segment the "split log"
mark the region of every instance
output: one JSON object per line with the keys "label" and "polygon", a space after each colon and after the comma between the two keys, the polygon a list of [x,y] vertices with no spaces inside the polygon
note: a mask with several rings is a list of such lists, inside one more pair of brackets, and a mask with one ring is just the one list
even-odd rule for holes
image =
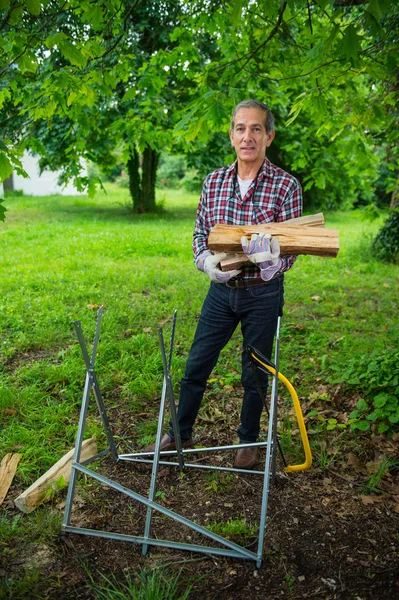
{"label": "split log", "polygon": [[241,237],[245,234],[248,238],[254,233],[266,232],[273,236],[277,236],[280,244],[281,254],[292,255],[305,254],[321,256],[336,257],[339,250],[338,230],[324,228],[324,216],[320,213],[315,215],[293,219],[280,223],[273,222],[264,224],[236,226],[234,225],[218,224],[211,230],[208,240],[208,247],[216,253],[221,252],[231,253],[221,264],[222,270],[229,270],[237,268],[249,262],[247,258],[242,252]]}
{"label": "split log", "polygon": [[[14,500],[15,506],[24,513],[28,513],[34,510],[40,504],[54,493],[70,480],[72,462],[74,455],[75,449],[72,449],[65,455],[23,493]],[[80,463],[96,455],[98,451],[95,437],[83,441],[80,459]]]}
{"label": "split log", "polygon": [[325,221],[323,213],[319,213],[312,215],[308,215],[290,219],[284,222],[285,225],[297,225],[309,227],[325,227]]}
{"label": "split log", "polygon": [[249,237],[254,233],[258,233],[263,232],[268,233],[273,237],[277,237],[280,245],[281,254],[292,255],[307,254],[321,256],[337,256],[339,250],[338,231],[334,229],[330,229],[310,227],[290,226],[283,223],[267,223],[269,224],[236,226],[230,225],[216,225],[211,231],[208,240],[208,245],[211,250],[215,252],[237,252],[242,248],[240,239],[243,235]]}
{"label": "split log", "polygon": [[[284,222],[284,224],[290,226],[297,225],[309,227],[325,227],[325,221],[323,213],[319,213],[315,214],[294,218]],[[249,264],[250,262],[246,255],[242,251],[230,254],[227,258],[220,263],[223,271],[238,269],[246,264]]]}
{"label": "split log", "polygon": [[2,504],[5,498],[10,487],[16,472],[19,462],[21,458],[21,454],[15,454],[7,453],[3,459],[0,466],[0,505]]}

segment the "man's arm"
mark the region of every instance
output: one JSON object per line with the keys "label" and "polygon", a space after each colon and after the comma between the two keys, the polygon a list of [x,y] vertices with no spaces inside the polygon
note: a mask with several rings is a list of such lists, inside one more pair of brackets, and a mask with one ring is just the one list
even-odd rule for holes
{"label": "man's arm", "polygon": [[[292,177],[292,188],[287,195],[283,202],[276,218],[276,222],[283,222],[293,218],[296,218],[302,216],[303,204],[302,189],[298,180]],[[281,264],[279,268],[279,272],[285,272],[291,268],[296,260],[297,256],[288,255],[280,256]]]}
{"label": "man's arm", "polygon": [[207,274],[212,281],[216,283],[225,283],[239,274],[241,270],[222,271],[219,264],[227,255],[224,253],[213,255],[208,246],[208,239],[212,224],[209,218],[209,210],[212,210],[208,203],[208,178],[205,179],[196,215],[196,219],[193,238],[193,249],[195,262],[197,269]]}
{"label": "man's arm", "polygon": [[196,214],[196,218],[193,237],[193,251],[195,260],[206,251],[210,252],[208,248],[208,238],[211,228],[207,216],[207,182],[208,178],[206,178],[204,182],[199,203]]}

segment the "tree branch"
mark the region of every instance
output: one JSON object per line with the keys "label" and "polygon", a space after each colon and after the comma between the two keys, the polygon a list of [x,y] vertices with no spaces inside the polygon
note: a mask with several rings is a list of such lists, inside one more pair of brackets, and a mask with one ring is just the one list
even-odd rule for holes
{"label": "tree branch", "polygon": [[20,54],[13,58],[9,64],[4,67],[2,71],[0,71],[0,77],[14,64],[16,63],[18,59],[22,57],[28,50],[30,48],[30,44],[33,39],[37,38],[42,31],[49,25],[54,21],[58,14],[60,14],[67,3],[67,0],[66,0],[57,12],[52,14],[37,31],[31,34],[28,38],[25,46],[23,50]]}
{"label": "tree branch", "polygon": [[[248,60],[254,56],[260,49],[265,47],[269,42],[276,34],[280,27],[285,9],[288,3],[285,1],[282,6],[279,13],[276,23],[271,31],[265,41],[260,44],[252,51],[234,60],[228,62],[223,65],[220,65],[217,69],[219,73],[220,70],[239,62],[240,62],[248,58]],[[243,65],[237,73],[237,74],[243,69]]]}
{"label": "tree branch", "polygon": [[334,8],[344,7],[349,8],[351,8],[355,6],[359,6],[361,5],[368,4],[369,0],[336,0],[334,3]]}
{"label": "tree branch", "polygon": [[124,17],[123,28],[123,32],[118,36],[116,40],[102,55],[98,57],[94,57],[89,60],[87,64],[89,64],[95,61],[102,59],[112,52],[119,44],[126,32],[127,25],[127,21],[130,16],[141,0],[136,0],[126,13]]}

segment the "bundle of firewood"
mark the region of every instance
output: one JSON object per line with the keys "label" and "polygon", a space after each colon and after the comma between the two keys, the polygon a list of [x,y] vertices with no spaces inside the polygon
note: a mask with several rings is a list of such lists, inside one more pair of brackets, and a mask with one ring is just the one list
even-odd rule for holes
{"label": "bundle of firewood", "polygon": [[242,235],[250,238],[253,233],[267,232],[273,237],[278,237],[281,255],[295,255],[304,254],[328,257],[336,257],[339,250],[339,244],[338,229],[326,229],[323,213],[296,218],[280,223],[270,223],[254,225],[242,225],[242,226],[218,224],[211,230],[208,240],[208,246],[214,253],[225,252],[230,254],[221,264],[222,271],[238,268],[249,261],[242,251],[241,240]]}

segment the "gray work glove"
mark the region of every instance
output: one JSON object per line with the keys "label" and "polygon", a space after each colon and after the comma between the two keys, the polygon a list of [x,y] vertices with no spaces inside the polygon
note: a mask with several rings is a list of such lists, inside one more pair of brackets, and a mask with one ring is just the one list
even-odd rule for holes
{"label": "gray work glove", "polygon": [[198,269],[207,274],[214,283],[225,283],[242,272],[240,270],[233,270],[224,272],[218,267],[219,263],[227,257],[227,253],[219,253],[214,255],[208,250],[199,255],[195,262]]}
{"label": "gray work glove", "polygon": [[280,249],[279,242],[277,237],[271,238],[270,234],[266,233],[262,233],[258,234],[252,234],[251,240],[248,240],[244,235],[241,239],[241,242],[243,250],[248,259],[259,267],[261,272],[261,278],[266,281],[270,280],[281,268],[283,264],[282,260],[280,257]]}

